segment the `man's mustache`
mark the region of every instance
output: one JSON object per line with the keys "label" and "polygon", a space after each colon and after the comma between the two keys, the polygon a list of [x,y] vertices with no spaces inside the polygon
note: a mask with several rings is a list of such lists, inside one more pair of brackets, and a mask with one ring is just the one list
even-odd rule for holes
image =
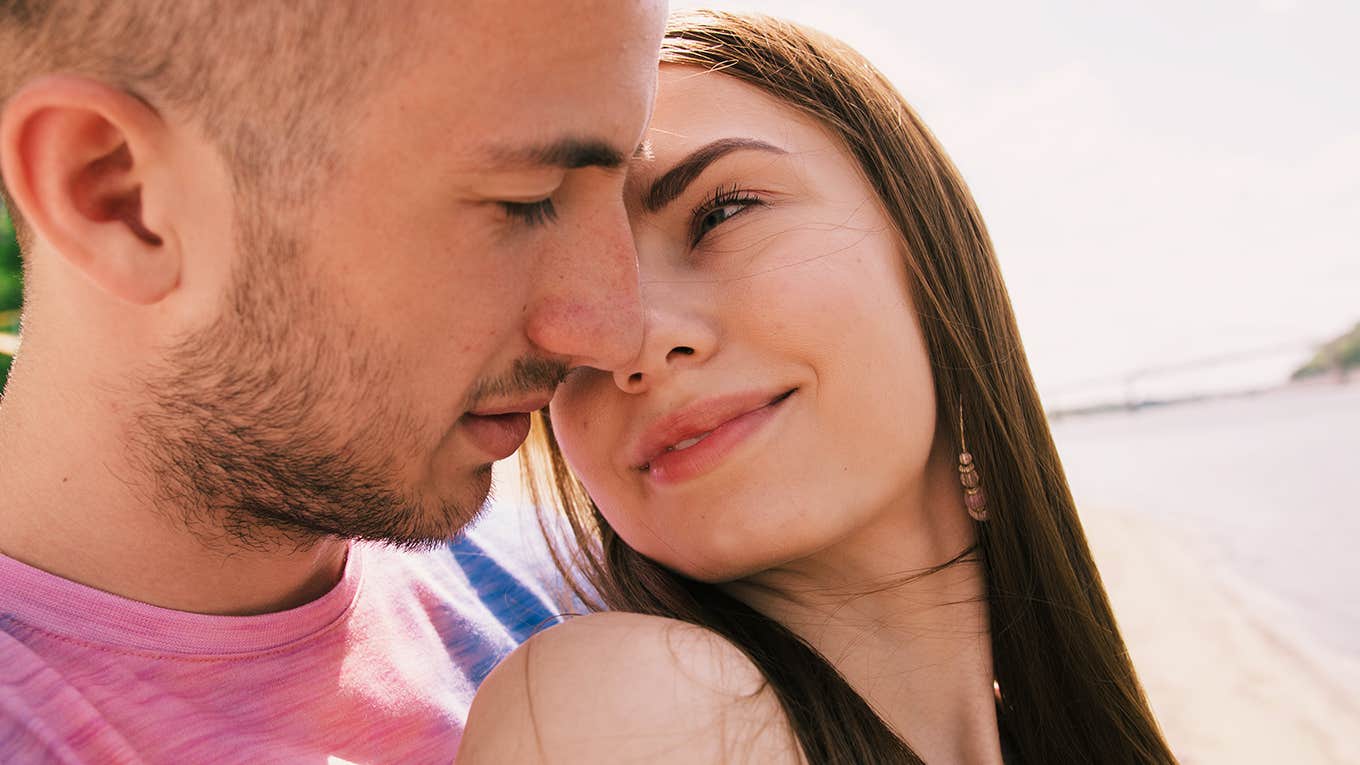
{"label": "man's mustache", "polygon": [[492,378],[485,378],[476,382],[469,396],[466,409],[471,410],[484,401],[516,397],[543,392],[552,393],[567,376],[569,369],[563,362],[534,357],[523,357],[516,360],[507,374]]}

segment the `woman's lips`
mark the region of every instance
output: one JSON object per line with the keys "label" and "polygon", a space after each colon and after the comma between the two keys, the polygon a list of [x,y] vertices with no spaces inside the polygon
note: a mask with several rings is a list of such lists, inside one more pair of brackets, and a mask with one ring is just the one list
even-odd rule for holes
{"label": "woman's lips", "polygon": [[661,484],[676,484],[693,478],[712,470],[741,443],[764,426],[776,413],[779,408],[795,391],[791,390],[764,404],[737,414],[706,430],[684,437],[654,455],[639,467],[651,481]]}

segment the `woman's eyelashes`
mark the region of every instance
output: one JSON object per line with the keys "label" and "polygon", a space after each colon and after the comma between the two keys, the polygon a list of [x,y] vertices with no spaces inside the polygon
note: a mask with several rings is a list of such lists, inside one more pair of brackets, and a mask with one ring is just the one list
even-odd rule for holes
{"label": "woman's eyelashes", "polygon": [[503,202],[499,203],[510,219],[531,228],[554,222],[557,217],[557,211],[550,197],[534,202]]}
{"label": "woman's eyelashes", "polygon": [[690,234],[691,246],[698,245],[710,231],[755,206],[762,206],[766,203],[751,191],[732,186],[718,188],[693,209],[690,216],[691,224]]}

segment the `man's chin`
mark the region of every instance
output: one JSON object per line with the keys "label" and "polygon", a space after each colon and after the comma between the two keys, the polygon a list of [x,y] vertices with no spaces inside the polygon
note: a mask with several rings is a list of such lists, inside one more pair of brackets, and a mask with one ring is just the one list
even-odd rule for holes
{"label": "man's chin", "polygon": [[422,514],[412,533],[400,539],[387,539],[389,543],[408,548],[433,548],[450,541],[478,519],[490,504],[493,482],[492,464],[488,463],[467,469],[457,476],[448,475],[439,487],[438,498],[432,501],[428,510]]}
{"label": "man's chin", "polygon": [[444,503],[449,526],[445,537],[451,539],[478,519],[490,504],[492,498],[493,478],[492,463],[476,466],[462,478],[461,486],[451,487],[453,499]]}
{"label": "man's chin", "polygon": [[258,512],[265,505],[248,501],[230,513],[226,529],[234,544],[258,549],[283,548],[303,549],[325,538],[371,542],[411,551],[429,551],[445,545],[471,524],[486,506],[491,487],[491,469],[487,467],[465,473],[460,482],[440,487],[440,493],[429,492],[423,500],[388,492],[366,490],[357,485],[348,491],[334,486],[329,503],[311,503],[281,513],[278,505],[272,505],[270,512]]}

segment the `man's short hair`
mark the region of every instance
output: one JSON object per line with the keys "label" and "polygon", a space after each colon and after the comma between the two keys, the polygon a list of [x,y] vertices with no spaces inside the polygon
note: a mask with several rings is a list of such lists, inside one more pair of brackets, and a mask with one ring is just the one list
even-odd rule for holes
{"label": "man's short hair", "polygon": [[[28,80],[49,72],[87,75],[128,91],[154,108],[170,108],[193,120],[222,153],[233,178],[237,208],[244,214],[305,210],[310,192],[339,161],[336,136],[372,78],[403,46],[400,28],[389,20],[404,15],[397,2],[357,0],[49,0],[0,0],[0,103],[4,103]],[[4,191],[5,202],[23,238],[24,222]]]}

